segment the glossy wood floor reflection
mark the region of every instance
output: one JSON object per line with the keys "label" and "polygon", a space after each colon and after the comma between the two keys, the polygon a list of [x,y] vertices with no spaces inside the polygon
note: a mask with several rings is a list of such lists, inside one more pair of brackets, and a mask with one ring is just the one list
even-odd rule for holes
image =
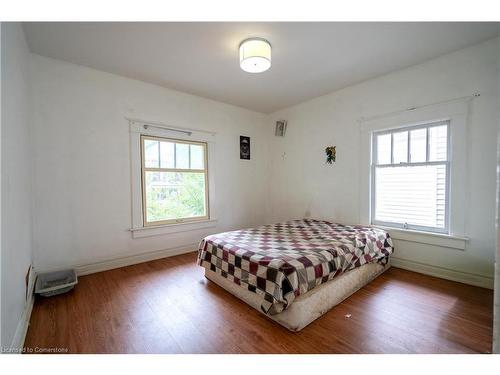
{"label": "glossy wood floor reflection", "polygon": [[203,277],[203,269],[195,265],[195,253],[183,255],[81,277],[75,290],[65,295],[36,300],[26,341],[26,347],[41,348],[57,347],[68,348],[70,353],[478,353],[490,351],[492,336],[492,291],[392,268],[319,319],[298,333],[291,333]]}

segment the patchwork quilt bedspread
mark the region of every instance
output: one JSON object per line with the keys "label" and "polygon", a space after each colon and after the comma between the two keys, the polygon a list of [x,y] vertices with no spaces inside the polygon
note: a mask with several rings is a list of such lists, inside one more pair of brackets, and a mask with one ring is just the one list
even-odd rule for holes
{"label": "patchwork quilt bedspread", "polygon": [[390,235],[384,230],[367,226],[352,226],[333,223],[326,221],[304,219],[228,232],[207,236],[200,242],[198,254],[198,264],[263,297],[261,308],[266,314],[276,314],[282,312],[299,296],[342,273],[372,262],[376,262],[385,265],[394,249]]}

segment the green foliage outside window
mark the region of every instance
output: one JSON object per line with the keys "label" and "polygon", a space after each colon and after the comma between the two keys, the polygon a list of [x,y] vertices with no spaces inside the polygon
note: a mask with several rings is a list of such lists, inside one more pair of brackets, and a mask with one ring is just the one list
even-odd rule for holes
{"label": "green foliage outside window", "polygon": [[147,221],[150,222],[172,220],[183,218],[201,217],[206,216],[205,197],[205,173],[177,172],[146,172],[146,195]]}

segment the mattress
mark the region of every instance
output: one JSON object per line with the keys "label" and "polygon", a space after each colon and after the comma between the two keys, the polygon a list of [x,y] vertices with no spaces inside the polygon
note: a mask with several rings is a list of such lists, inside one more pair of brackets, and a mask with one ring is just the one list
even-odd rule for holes
{"label": "mattress", "polygon": [[292,306],[299,297],[336,278],[357,268],[370,264],[378,265],[383,268],[388,262],[393,250],[392,241],[388,233],[384,230],[367,226],[350,226],[319,220],[305,219],[216,234],[205,237],[200,243],[198,255],[198,264],[238,287],[250,293],[257,294],[261,303],[260,308],[264,313],[271,315],[280,314]]}
{"label": "mattress", "polygon": [[327,282],[296,298],[294,302],[289,308],[278,314],[272,315],[265,314],[260,307],[262,303],[262,296],[244,289],[213,271],[205,270],[205,277],[210,280],[273,320],[289,330],[295,332],[299,331],[337,305],[378,276],[390,267],[390,263],[383,265],[375,263],[370,263],[354,269],[343,274]]}

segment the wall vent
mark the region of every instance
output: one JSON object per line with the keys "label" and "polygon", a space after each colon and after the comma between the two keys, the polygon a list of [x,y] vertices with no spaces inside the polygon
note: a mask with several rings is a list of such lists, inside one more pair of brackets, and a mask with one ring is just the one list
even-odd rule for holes
{"label": "wall vent", "polygon": [[284,137],[286,132],[287,125],[287,121],[285,120],[281,120],[276,122],[275,135],[275,136]]}

